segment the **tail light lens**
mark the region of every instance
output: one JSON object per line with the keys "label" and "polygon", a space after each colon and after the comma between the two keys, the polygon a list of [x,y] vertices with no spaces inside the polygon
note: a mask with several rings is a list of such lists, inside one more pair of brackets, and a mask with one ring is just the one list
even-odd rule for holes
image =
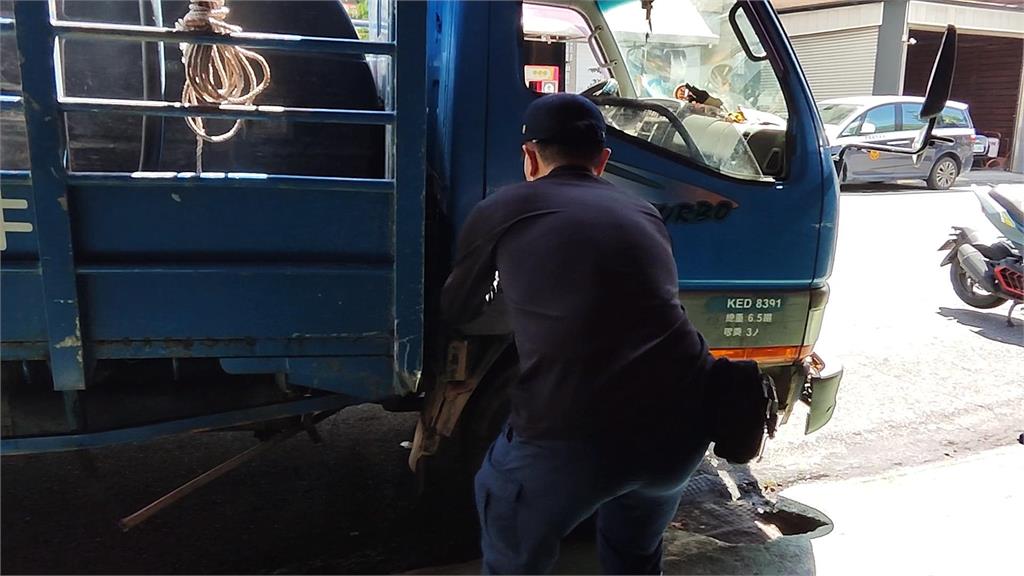
{"label": "tail light lens", "polygon": [[777,347],[724,348],[711,349],[711,354],[716,357],[722,357],[734,360],[753,360],[765,365],[793,364],[810,355],[813,350],[813,346],[779,346]]}

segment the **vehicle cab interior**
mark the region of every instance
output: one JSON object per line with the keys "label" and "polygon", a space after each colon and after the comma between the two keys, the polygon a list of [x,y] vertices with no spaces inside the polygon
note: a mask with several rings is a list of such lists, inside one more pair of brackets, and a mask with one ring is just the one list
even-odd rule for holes
{"label": "vehicle cab interior", "polygon": [[588,96],[601,107],[610,128],[655,151],[734,178],[769,182],[786,176],[787,104],[773,65],[739,3],[727,0],[683,0],[653,3],[647,12],[640,0],[539,0],[523,3],[524,75],[526,84],[538,93],[575,92]]}

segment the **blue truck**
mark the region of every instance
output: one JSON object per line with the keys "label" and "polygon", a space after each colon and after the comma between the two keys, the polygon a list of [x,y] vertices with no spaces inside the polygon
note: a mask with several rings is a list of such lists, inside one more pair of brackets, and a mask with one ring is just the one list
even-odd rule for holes
{"label": "blue truck", "polygon": [[[542,92],[573,91],[589,95],[606,115],[613,154],[606,177],[659,208],[674,242],[682,303],[717,355],[758,361],[779,387],[780,409],[787,417],[800,400],[810,403],[807,433],[824,426],[833,412],[842,369],[814,352],[826,305],[836,237],[839,192],[832,156],[808,85],[773,7],[767,2],[716,0],[544,0],[473,2],[369,0],[368,30],[359,33],[339,2],[229,3],[233,32],[176,30],[172,23],[190,9],[185,1],[41,2],[25,0],[0,19],[3,55],[0,291],[3,422],[3,455],[90,448],[192,431],[253,429],[262,439],[311,427],[326,415],[359,402],[422,413],[410,460],[414,468],[449,443],[486,443],[508,410],[501,391],[515,375],[515,345],[502,319],[500,293],[481,319],[461,328],[442,325],[437,304],[459,228],[477,201],[522,178],[519,147],[522,112]],[[268,89],[253,103],[184,106],[179,97],[185,76],[178,45],[244,46],[266,58],[272,73]],[[225,143],[204,143],[201,172],[188,116],[220,128],[242,120],[240,133]]]}

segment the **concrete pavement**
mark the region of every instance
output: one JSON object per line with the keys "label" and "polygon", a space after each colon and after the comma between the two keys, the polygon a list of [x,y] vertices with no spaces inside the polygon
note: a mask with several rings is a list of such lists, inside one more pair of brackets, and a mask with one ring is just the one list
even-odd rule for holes
{"label": "concrete pavement", "polygon": [[1021,569],[1022,520],[1024,515],[1024,445],[1014,444],[961,458],[889,472],[877,477],[802,484],[783,491],[786,496],[827,511],[835,525],[833,533],[811,541],[817,573],[822,576],[877,574],[911,574],[921,576],[942,576],[1019,574]]}

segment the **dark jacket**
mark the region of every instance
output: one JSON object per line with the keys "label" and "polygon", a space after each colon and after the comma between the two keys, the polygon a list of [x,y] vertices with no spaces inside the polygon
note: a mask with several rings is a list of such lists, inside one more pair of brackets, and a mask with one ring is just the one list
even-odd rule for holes
{"label": "dark jacket", "polygon": [[698,386],[695,376],[708,361],[707,347],[679,304],[677,271],[669,237],[659,213],[651,204],[628,194],[584,169],[563,167],[536,181],[506,187],[479,203],[471,213],[460,235],[456,265],[444,288],[442,305],[446,320],[455,325],[471,320],[481,311],[497,270],[519,356],[521,375],[510,391],[512,427],[523,438],[554,439],[630,435],[685,412],[689,388]]}

